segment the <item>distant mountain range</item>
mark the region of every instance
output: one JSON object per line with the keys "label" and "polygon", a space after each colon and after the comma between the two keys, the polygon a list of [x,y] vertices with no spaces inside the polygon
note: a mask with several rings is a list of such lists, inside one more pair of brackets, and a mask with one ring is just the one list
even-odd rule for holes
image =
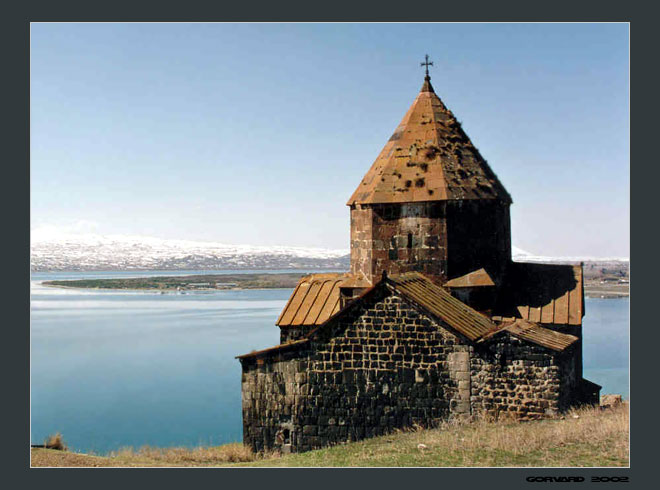
{"label": "distant mountain range", "polygon": [[554,263],[577,263],[581,262],[598,264],[621,263],[629,263],[629,257],[606,257],[584,256],[568,256],[556,257],[536,255],[530,253],[514,246],[512,249],[512,256],[514,261],[521,262]]}
{"label": "distant mountain range", "polygon": [[[31,270],[36,271],[150,270],[208,270],[231,269],[349,269],[349,250],[280,246],[229,245],[215,242],[173,240],[139,236],[83,234],[63,234],[43,236],[33,233],[31,247]],[[528,262],[596,262],[600,263],[627,262],[628,258],[560,257],[537,256],[513,247],[513,260]]]}

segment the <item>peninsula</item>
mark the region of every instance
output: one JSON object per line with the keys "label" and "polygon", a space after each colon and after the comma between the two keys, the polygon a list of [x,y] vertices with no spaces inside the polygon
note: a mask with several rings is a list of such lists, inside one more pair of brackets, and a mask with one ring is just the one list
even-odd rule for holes
{"label": "peninsula", "polygon": [[138,277],[130,278],[94,279],[66,280],[52,280],[42,282],[47,286],[94,289],[147,290],[172,291],[199,290],[253,289],[294,288],[304,273],[238,273],[236,274],[222,274],[171,276]]}
{"label": "peninsula", "polygon": [[[103,279],[57,280],[44,281],[43,284],[47,286],[73,288],[96,289],[138,290],[173,291],[206,290],[247,289],[292,289],[306,273],[265,273],[191,275],[183,276],[163,276]],[[584,293],[586,297],[607,298],[627,297],[629,293],[628,271],[620,273],[621,277],[610,274],[603,274],[600,269],[594,271],[586,268],[585,275]]]}

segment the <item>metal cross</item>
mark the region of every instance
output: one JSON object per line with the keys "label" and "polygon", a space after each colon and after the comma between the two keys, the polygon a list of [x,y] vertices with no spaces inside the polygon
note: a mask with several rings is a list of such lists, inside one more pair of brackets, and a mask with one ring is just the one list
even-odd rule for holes
{"label": "metal cross", "polygon": [[429,57],[427,53],[425,56],[425,62],[420,63],[420,66],[425,66],[426,72],[426,77],[429,77],[429,73],[428,68],[429,66],[433,66],[433,62],[429,62]]}

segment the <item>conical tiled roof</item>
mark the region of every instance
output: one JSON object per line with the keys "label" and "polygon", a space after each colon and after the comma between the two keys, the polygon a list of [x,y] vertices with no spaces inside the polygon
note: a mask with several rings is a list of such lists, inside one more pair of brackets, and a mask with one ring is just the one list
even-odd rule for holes
{"label": "conical tiled roof", "polygon": [[434,92],[429,77],[425,77],[422,89],[390,139],[349,200],[347,204],[364,204],[453,200],[498,200],[510,203],[511,197],[469,139],[452,113]]}

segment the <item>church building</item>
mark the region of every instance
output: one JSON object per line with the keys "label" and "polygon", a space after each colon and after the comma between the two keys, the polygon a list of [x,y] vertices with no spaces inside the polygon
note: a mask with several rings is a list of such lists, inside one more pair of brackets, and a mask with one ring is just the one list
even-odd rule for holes
{"label": "church building", "polygon": [[419,94],[347,202],[350,210],[350,272],[311,274],[301,279],[276,322],[280,329],[280,345],[239,356],[242,367],[243,442],[255,451],[270,450],[297,452],[378,435],[414,425],[431,427],[444,420],[480,415],[510,416],[525,420],[554,415],[576,404],[597,403],[600,387],[582,378],[582,319],[584,315],[583,273],[581,265],[552,265],[513,262],[511,256],[510,195],[432,87],[426,57],[426,75]]}

